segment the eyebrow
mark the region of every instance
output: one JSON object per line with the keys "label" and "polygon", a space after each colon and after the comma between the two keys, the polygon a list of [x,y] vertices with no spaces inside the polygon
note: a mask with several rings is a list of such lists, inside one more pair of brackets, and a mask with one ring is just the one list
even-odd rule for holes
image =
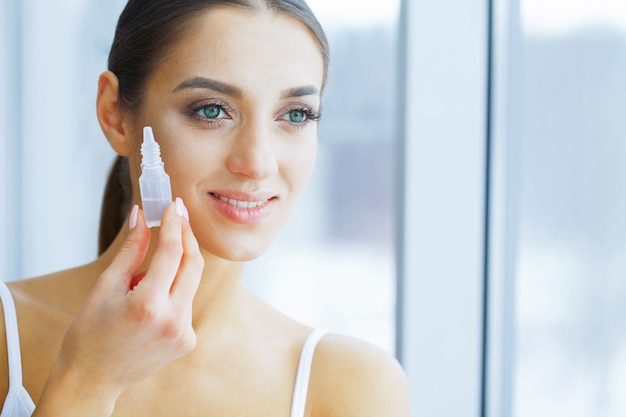
{"label": "eyebrow", "polygon": [[313,85],[308,85],[306,86],[298,87],[289,89],[284,91],[281,95],[282,99],[295,97],[299,97],[313,95],[319,95],[320,93],[317,87]]}
{"label": "eyebrow", "polygon": [[[172,92],[176,92],[185,89],[207,89],[222,93],[236,97],[241,97],[243,94],[242,90],[237,87],[215,80],[203,77],[194,77],[179,84]],[[297,87],[288,89],[282,92],[280,96],[282,99],[295,97],[299,97],[311,95],[319,95],[320,93],[318,88],[313,85],[307,85],[305,86]]]}
{"label": "eyebrow", "polygon": [[227,94],[228,95],[239,97],[242,95],[242,91],[238,88],[234,86],[214,80],[202,77],[195,77],[188,80],[184,81],[175,88],[172,92],[176,92],[185,89],[208,89]]}

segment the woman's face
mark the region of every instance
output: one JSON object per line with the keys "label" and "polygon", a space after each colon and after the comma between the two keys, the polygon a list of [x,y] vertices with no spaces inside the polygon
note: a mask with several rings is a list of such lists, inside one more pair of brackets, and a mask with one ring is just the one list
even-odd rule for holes
{"label": "woman's face", "polygon": [[[141,128],[150,125],[160,146],[166,172],[171,176],[173,195],[182,197],[189,211],[193,230],[203,250],[230,260],[249,260],[265,251],[286,221],[311,173],[315,161],[317,142],[317,126],[323,71],[322,55],[314,35],[300,22],[283,14],[261,13],[236,8],[218,7],[196,18],[191,31],[179,42],[149,80],[140,119],[135,127],[137,139],[135,161],[140,161]],[[136,164],[132,172],[135,186],[139,172]]]}

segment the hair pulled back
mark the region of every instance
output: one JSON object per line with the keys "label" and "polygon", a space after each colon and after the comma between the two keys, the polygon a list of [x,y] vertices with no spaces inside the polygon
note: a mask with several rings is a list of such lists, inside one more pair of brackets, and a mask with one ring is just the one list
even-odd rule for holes
{"label": "hair pulled back", "polygon": [[[120,111],[135,115],[141,110],[146,85],[150,76],[156,69],[172,47],[192,28],[193,18],[210,8],[221,5],[246,8],[260,12],[266,10],[284,13],[297,19],[306,25],[318,41],[324,64],[324,84],[326,79],[329,56],[327,39],[320,24],[304,0],[129,0],[118,21],[114,38],[108,59],[108,69],[117,76],[119,85],[118,100]],[[132,200],[132,189],[130,179],[128,158],[118,156],[114,162],[105,187],[100,218],[98,253],[102,254],[110,245],[123,225]]]}

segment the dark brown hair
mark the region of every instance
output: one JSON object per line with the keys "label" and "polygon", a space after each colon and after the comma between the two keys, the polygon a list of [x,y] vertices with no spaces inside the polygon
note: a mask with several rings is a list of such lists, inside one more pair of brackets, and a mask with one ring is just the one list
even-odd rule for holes
{"label": "dark brown hair", "polygon": [[[261,11],[267,10],[285,13],[299,20],[309,28],[318,41],[324,64],[324,85],[326,81],[329,57],[327,39],[320,24],[304,0],[129,0],[119,19],[108,61],[108,69],[117,76],[119,84],[118,100],[121,112],[136,113],[141,109],[145,87],[149,77],[168,53],[168,49],[174,46],[187,32],[192,26],[191,21],[197,14],[215,6],[225,5]],[[106,184],[101,211],[98,253],[102,254],[110,245],[123,225],[132,200],[132,190],[130,182],[129,165],[127,158],[118,156],[114,163]]]}

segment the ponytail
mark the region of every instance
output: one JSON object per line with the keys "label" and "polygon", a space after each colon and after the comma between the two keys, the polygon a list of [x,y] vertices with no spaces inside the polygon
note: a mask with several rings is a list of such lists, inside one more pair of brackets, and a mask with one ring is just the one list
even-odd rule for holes
{"label": "ponytail", "polygon": [[98,255],[101,255],[111,244],[124,224],[132,199],[132,190],[131,185],[128,159],[125,157],[117,156],[111,170],[105,187],[101,209],[98,244]]}

